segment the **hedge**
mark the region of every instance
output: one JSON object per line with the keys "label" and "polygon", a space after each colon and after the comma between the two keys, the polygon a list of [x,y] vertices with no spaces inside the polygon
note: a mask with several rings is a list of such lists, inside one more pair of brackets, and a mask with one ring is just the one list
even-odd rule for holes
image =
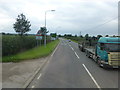
{"label": "hedge", "polygon": [[34,47],[36,46],[36,41],[35,36],[23,36],[23,37],[16,35],[3,35],[2,38],[2,56],[5,56],[15,54],[19,52],[21,52]]}

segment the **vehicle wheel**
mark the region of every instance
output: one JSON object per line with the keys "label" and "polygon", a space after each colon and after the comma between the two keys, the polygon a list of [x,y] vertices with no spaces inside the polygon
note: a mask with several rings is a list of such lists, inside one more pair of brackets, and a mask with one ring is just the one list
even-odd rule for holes
{"label": "vehicle wheel", "polygon": [[89,59],[90,57],[90,56],[89,52],[86,52],[86,55]]}
{"label": "vehicle wheel", "polygon": [[101,63],[99,59],[97,62],[99,66],[100,67],[105,69],[106,67],[106,65]]}
{"label": "vehicle wheel", "polygon": [[100,61],[99,58],[97,62],[100,68],[101,67],[103,66]]}
{"label": "vehicle wheel", "polygon": [[81,48],[82,53],[83,52],[83,48]]}
{"label": "vehicle wheel", "polygon": [[107,66],[105,64],[101,64],[103,65],[102,68],[107,69]]}
{"label": "vehicle wheel", "polygon": [[96,56],[95,59],[94,59],[97,64],[98,62],[98,58]]}

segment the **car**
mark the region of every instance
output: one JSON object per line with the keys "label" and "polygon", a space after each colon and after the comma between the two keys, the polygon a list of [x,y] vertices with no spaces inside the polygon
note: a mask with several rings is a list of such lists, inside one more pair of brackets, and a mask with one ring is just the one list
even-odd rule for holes
{"label": "car", "polygon": [[69,42],[71,42],[70,38],[68,41]]}

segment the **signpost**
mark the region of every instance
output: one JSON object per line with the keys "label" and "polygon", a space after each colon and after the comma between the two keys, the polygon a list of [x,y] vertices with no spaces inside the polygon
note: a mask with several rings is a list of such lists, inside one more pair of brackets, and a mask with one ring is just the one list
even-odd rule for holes
{"label": "signpost", "polygon": [[[38,30],[37,34],[36,34],[37,46],[40,45],[41,46],[41,40],[43,39],[44,33],[44,29],[43,31],[41,26],[41,30]],[[40,40],[40,44],[39,43]]]}
{"label": "signpost", "polygon": [[36,35],[36,39],[38,40],[42,40],[43,35]]}
{"label": "signpost", "polygon": [[46,45],[46,33],[48,33],[47,29],[45,27],[41,27],[40,30],[39,29],[36,35],[37,45],[38,45],[39,40],[40,42],[40,46],[41,44],[41,40],[44,39],[44,45]]}

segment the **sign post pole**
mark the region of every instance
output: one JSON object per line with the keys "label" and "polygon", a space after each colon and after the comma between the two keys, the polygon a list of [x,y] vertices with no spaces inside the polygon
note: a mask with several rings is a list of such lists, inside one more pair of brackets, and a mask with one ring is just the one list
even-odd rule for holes
{"label": "sign post pole", "polygon": [[42,29],[38,31],[36,35],[37,45],[37,46],[41,45],[40,46],[42,45],[41,41],[43,37],[43,33]]}

